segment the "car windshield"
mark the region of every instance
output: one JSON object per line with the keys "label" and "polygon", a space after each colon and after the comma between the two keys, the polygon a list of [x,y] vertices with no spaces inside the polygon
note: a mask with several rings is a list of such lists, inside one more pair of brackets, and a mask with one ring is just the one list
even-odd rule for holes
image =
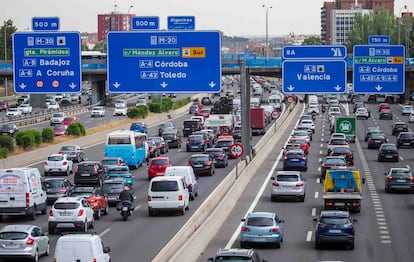
{"label": "car windshield", "polygon": [[320,223],[333,225],[337,225],[350,224],[351,222],[349,218],[345,217],[323,217],[320,219]]}
{"label": "car windshield", "polygon": [[277,181],[288,182],[295,182],[299,180],[299,179],[297,175],[277,175]]}
{"label": "car windshield", "polygon": [[203,137],[201,136],[190,136],[189,139],[189,141],[194,142],[199,142],[203,140]]}
{"label": "car windshield", "polygon": [[63,156],[59,155],[57,156],[50,156],[48,157],[48,161],[62,161],[64,159]]}
{"label": "car windshield", "polygon": [[60,209],[64,210],[71,209],[77,209],[80,205],[79,203],[75,202],[56,202],[54,205],[54,209]]}
{"label": "car windshield", "polygon": [[24,232],[1,232],[0,235],[0,239],[5,240],[19,240],[26,239],[28,237],[28,233]]}
{"label": "car windshield", "polygon": [[63,181],[56,180],[58,181],[44,181],[43,184],[46,189],[59,188],[65,187],[64,186]]}
{"label": "car windshield", "polygon": [[269,217],[249,217],[247,221],[247,225],[251,226],[262,227],[266,227],[271,226],[275,223],[273,223],[273,219]]}
{"label": "car windshield", "polygon": [[94,195],[90,192],[72,192],[71,195],[72,197],[76,197],[89,198],[93,196]]}
{"label": "car windshield", "polygon": [[330,144],[337,145],[345,145],[347,144],[346,140],[340,139],[331,139]]}
{"label": "car windshield", "polygon": [[177,191],[179,190],[178,183],[175,181],[154,181],[151,186],[151,191],[156,192],[173,191]]}
{"label": "car windshield", "polygon": [[232,142],[231,141],[227,141],[221,140],[223,141],[217,141],[216,146],[217,147],[228,147],[232,145]]}
{"label": "car windshield", "polygon": [[326,158],[325,164],[329,166],[346,166],[346,163],[344,159],[340,158],[328,158],[327,160]]}
{"label": "car windshield", "polygon": [[161,166],[164,165],[168,165],[168,160],[166,159],[155,159],[157,160],[152,160],[151,163],[151,165]]}

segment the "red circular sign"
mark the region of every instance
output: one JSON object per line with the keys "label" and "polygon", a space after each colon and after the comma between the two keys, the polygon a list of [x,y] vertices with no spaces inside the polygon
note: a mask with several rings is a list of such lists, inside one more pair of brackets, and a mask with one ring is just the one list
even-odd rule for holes
{"label": "red circular sign", "polygon": [[290,96],[288,98],[288,103],[292,103],[293,102],[293,98],[294,97]]}
{"label": "red circular sign", "polygon": [[39,88],[43,88],[44,86],[44,82],[41,80],[37,80],[36,83],[36,87]]}
{"label": "red circular sign", "polygon": [[234,143],[236,144],[231,145],[229,149],[229,152],[232,157],[237,158],[241,157],[244,153],[244,149],[243,145],[239,143]]}
{"label": "red circular sign", "polygon": [[54,88],[58,88],[60,86],[60,82],[57,80],[53,80],[52,83],[52,87]]}
{"label": "red circular sign", "polygon": [[278,111],[273,111],[271,115],[272,117],[272,119],[278,119],[280,115],[280,112]]}

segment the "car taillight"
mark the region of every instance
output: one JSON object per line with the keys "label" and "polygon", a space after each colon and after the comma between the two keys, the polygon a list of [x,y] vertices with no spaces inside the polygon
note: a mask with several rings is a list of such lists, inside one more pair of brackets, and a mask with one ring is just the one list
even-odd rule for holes
{"label": "car taillight", "polygon": [[241,227],[241,231],[244,232],[250,232],[250,229],[246,227]]}
{"label": "car taillight", "polygon": [[191,166],[191,163],[189,162],[188,161],[187,166]]}
{"label": "car taillight", "polygon": [[83,208],[82,210],[81,208],[78,213],[78,216],[82,216],[84,212]]}
{"label": "car taillight", "polygon": [[75,171],[75,174],[78,170],[78,165],[76,165],[74,173]]}
{"label": "car taillight", "polygon": [[333,202],[331,201],[326,201],[325,204],[325,206],[330,207],[334,206],[333,205]]}
{"label": "car taillight", "polygon": [[369,142],[372,143],[375,141],[372,139],[370,139]]}
{"label": "car taillight", "polygon": [[190,144],[190,141],[185,142],[188,144]]}
{"label": "car taillight", "polygon": [[34,244],[35,240],[33,238],[29,237],[26,241],[25,243],[26,245],[30,245],[30,246]]}
{"label": "car taillight", "polygon": [[64,193],[68,190],[66,188],[62,188],[58,191],[61,193]]}
{"label": "car taillight", "polygon": [[183,200],[183,196],[181,194],[178,196],[178,200],[181,201]]}
{"label": "car taillight", "polygon": [[105,179],[109,179],[110,177],[111,176],[106,176]]}
{"label": "car taillight", "polygon": [[151,196],[149,194],[147,197],[147,201],[151,201]]}
{"label": "car taillight", "polygon": [[360,204],[360,202],[358,201],[353,201],[353,205],[354,207],[358,207]]}
{"label": "car taillight", "polygon": [[387,180],[389,180],[389,181],[393,179],[393,177],[391,176],[387,176]]}
{"label": "car taillight", "polygon": [[191,192],[192,190],[193,185],[191,184],[189,184],[188,187]]}
{"label": "car taillight", "polygon": [[296,187],[302,187],[304,184],[300,182],[298,183],[296,183]]}
{"label": "car taillight", "polygon": [[126,178],[133,178],[131,177],[133,176],[130,175],[126,176]]}
{"label": "car taillight", "polygon": [[272,182],[272,186],[278,187],[279,185],[280,184],[276,182]]}
{"label": "car taillight", "polygon": [[270,231],[274,233],[278,233],[280,229],[278,228],[280,227],[275,227],[270,230]]}
{"label": "car taillight", "polygon": [[380,141],[382,142],[380,143],[386,143],[386,140],[384,139]]}
{"label": "car taillight", "polygon": [[302,160],[306,160],[306,157],[302,157]]}
{"label": "car taillight", "polygon": [[49,214],[49,216],[53,217],[53,211],[54,210],[50,209]]}
{"label": "car taillight", "polygon": [[218,157],[218,159],[223,160],[224,159],[224,155],[222,154],[221,153]]}
{"label": "car taillight", "polygon": [[59,150],[58,154],[62,154],[61,150],[60,152]]}
{"label": "car taillight", "polygon": [[77,153],[74,151],[71,152],[72,156],[73,155]]}
{"label": "car taillight", "polygon": [[285,160],[289,159],[285,156],[284,159]]}
{"label": "car taillight", "polygon": [[67,165],[68,163],[69,162],[65,161],[64,160],[63,165]]}
{"label": "car taillight", "polygon": [[[30,205],[30,194],[27,192],[25,195],[25,200],[27,209]],[[34,212],[36,212],[35,210]]]}
{"label": "car taillight", "polygon": [[44,165],[46,165],[47,167],[48,163],[47,160],[46,162],[45,160]]}
{"label": "car taillight", "polygon": [[411,176],[410,179],[410,181],[414,181],[414,176]]}
{"label": "car taillight", "polygon": [[205,165],[207,166],[211,166],[212,163],[209,161],[207,161]]}

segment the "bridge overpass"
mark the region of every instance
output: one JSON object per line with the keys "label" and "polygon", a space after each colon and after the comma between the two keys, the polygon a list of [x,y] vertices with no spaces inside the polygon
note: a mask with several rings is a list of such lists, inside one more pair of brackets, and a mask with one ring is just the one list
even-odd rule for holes
{"label": "bridge overpass", "polygon": [[[90,59],[82,59],[82,81],[90,81],[92,84],[92,102],[102,100],[105,96],[107,72],[106,65],[106,59],[97,59],[94,58]],[[246,61],[246,65],[250,75],[264,76],[281,78],[282,74],[281,58],[271,58],[266,61],[263,59],[257,59],[250,61]],[[414,92],[414,63],[413,65],[406,63],[405,70],[405,99],[408,99],[411,93]],[[236,64],[237,60],[222,59],[223,68],[222,69],[222,74],[225,75],[240,74],[240,67]],[[13,79],[13,68],[12,61],[8,60],[9,61],[0,60],[0,77],[6,77],[9,79]],[[348,80],[352,80],[353,72],[352,60],[348,61],[347,78]]]}

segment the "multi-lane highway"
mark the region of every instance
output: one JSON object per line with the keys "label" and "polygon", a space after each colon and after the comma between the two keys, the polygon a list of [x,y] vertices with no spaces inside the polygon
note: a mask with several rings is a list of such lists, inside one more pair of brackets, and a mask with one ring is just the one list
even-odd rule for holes
{"label": "multi-lane highway", "polygon": [[[414,238],[411,232],[411,224],[414,220],[414,195],[394,193],[386,194],[384,190],[384,174],[390,167],[413,166],[413,149],[400,149],[400,159],[398,163],[377,161],[377,150],[369,149],[364,141],[364,131],[369,126],[379,126],[389,138],[390,142],[395,143],[396,137],[391,135],[391,126],[394,121],[402,120],[408,123],[408,116],[401,116],[399,105],[393,104],[394,120],[380,120],[377,111],[377,104],[369,104],[372,114],[372,118],[365,120],[357,120],[357,143],[351,145],[355,155],[355,168],[359,169],[366,178],[366,183],[363,187],[364,195],[361,213],[352,215],[357,219],[355,250],[345,250],[340,247],[331,247],[324,250],[314,250],[314,233],[315,223],[311,220],[323,209],[322,190],[322,185],[319,181],[321,161],[326,155],[326,142],[330,135],[329,124],[326,116],[318,116],[316,120],[317,128],[311,143],[309,156],[308,171],[303,173],[307,179],[307,186],[306,199],[304,203],[292,201],[270,202],[270,174],[276,170],[282,170],[282,164],[279,149],[267,158],[248,188],[244,191],[243,198],[219,230],[216,236],[196,260],[203,261],[214,255],[217,249],[225,247],[240,247],[239,242],[240,220],[249,211],[270,211],[278,213],[279,217],[285,220],[284,241],[280,249],[257,247],[262,257],[270,261],[397,261],[411,261],[414,256],[413,242]],[[277,148],[281,148],[290,134],[285,134]],[[349,105],[342,104],[344,110]],[[410,124],[411,130],[414,124]]]}

